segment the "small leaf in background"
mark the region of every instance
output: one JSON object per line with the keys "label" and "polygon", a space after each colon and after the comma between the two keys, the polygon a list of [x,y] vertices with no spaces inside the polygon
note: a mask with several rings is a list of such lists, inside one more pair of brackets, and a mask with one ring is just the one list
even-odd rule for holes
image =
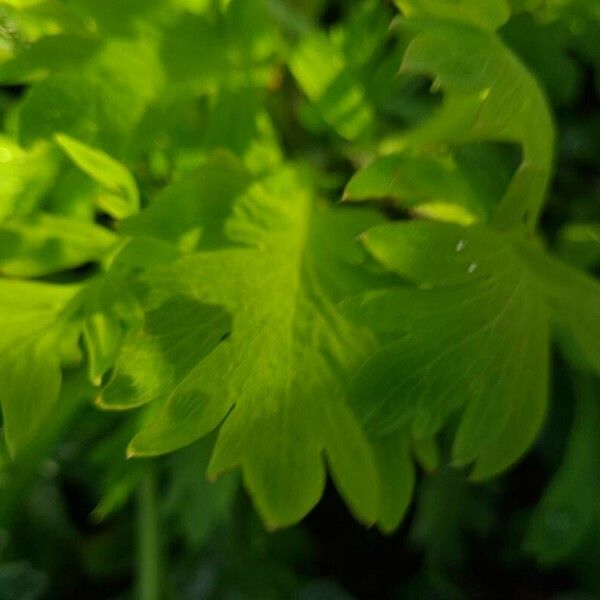
{"label": "small leaf in background", "polygon": [[343,199],[350,202],[379,200],[390,203],[399,209],[404,209],[417,216],[450,221],[463,225],[468,225],[475,221],[486,221],[492,215],[512,177],[514,168],[509,152],[485,142],[464,144],[451,152],[438,149],[414,151],[408,149],[377,157],[354,174],[345,187]]}
{"label": "small leaf in background", "polygon": [[[0,348],[3,352],[27,345],[28,340],[39,340],[54,326],[63,325],[59,317],[78,292],[77,286],[62,285],[14,280],[0,278]],[[71,340],[66,335],[63,341],[68,345]]]}
{"label": "small leaf in background", "polygon": [[411,156],[407,154],[394,154],[379,158],[355,174],[348,183],[344,192],[344,200],[351,201],[382,199],[392,199],[397,201],[399,207],[418,210],[422,210],[428,206],[453,206],[460,216],[460,224],[470,224],[475,218],[484,216],[483,205],[472,190],[468,175],[449,157],[443,158],[431,156]]}
{"label": "small leaf in background", "polygon": [[600,406],[598,402],[598,382],[592,378],[588,377],[577,384],[577,405],[564,457],[561,464],[532,515],[524,544],[526,550],[542,562],[551,564],[563,561],[581,549],[590,533],[600,524],[600,489],[597,483],[600,466],[600,441],[597,434],[600,421]]}
{"label": "small leaf in background", "polygon": [[541,85],[550,98],[559,106],[564,105],[575,99],[582,80],[581,68],[570,54],[569,44],[573,42],[569,38],[568,25],[562,21],[555,21],[544,24],[531,15],[527,14],[511,20],[500,32],[503,39],[507,44],[536,75]]}
{"label": "small leaf in background", "polygon": [[47,341],[31,342],[25,345],[5,351],[0,371],[1,390],[0,394],[7,447],[14,456],[31,442],[40,429],[51,416],[60,392],[61,382],[61,374],[60,365],[54,349]]}
{"label": "small leaf in background", "polygon": [[227,153],[213,153],[205,163],[165,188],[157,195],[152,203],[141,212],[126,219],[120,224],[120,231],[131,236],[148,236],[173,243],[188,252],[195,250],[197,246],[208,247],[222,244],[225,238],[223,228],[234,201],[244,190],[250,182],[249,175],[239,160]]}
{"label": "small leaf in background", "polygon": [[72,325],[58,317],[77,289],[45,284],[0,281],[0,350],[3,359],[0,363],[0,403],[2,407],[5,439],[12,454],[17,454],[30,443],[38,432],[51,418],[61,387],[61,363],[71,360],[78,360],[77,337]]}
{"label": "small leaf in background", "polygon": [[494,31],[508,20],[510,12],[507,0],[394,0],[406,17],[421,17],[438,18],[465,22]]}
{"label": "small leaf in background", "polygon": [[165,510],[175,525],[192,547],[201,547],[206,543],[208,538],[219,525],[230,520],[232,508],[240,487],[239,477],[232,473],[227,474],[213,482],[209,482],[205,476],[215,438],[210,436],[172,454],[169,460],[173,466],[172,475],[166,495]]}
{"label": "small leaf in background", "polygon": [[96,115],[94,107],[98,101],[98,95],[108,105],[110,101],[110,90],[102,90],[100,83],[90,75],[59,74],[53,77],[43,80],[30,88],[18,110],[18,141],[27,147],[41,139],[48,140],[56,133],[64,132],[82,139],[91,140],[97,135],[98,125],[94,119]]}
{"label": "small leaf in background", "polygon": [[128,136],[140,121],[147,107],[154,99],[163,82],[162,67],[159,63],[155,44],[141,35],[138,39],[107,38],[81,69],[65,72],[58,72],[36,83],[28,88],[15,116],[16,134],[21,144],[28,146],[39,139],[50,140],[55,134],[63,134],[115,156],[121,156]]}
{"label": "small leaf in background", "polygon": [[417,509],[409,534],[412,544],[423,551],[424,569],[429,579],[426,589],[435,588],[441,596],[450,598],[462,596],[460,576],[469,563],[469,540],[475,536],[490,532],[496,525],[489,496],[478,492],[477,488],[468,484],[459,473],[446,468],[424,480],[419,490]]}
{"label": "small leaf in background", "polygon": [[214,7],[194,14],[184,13],[164,31],[161,56],[168,79],[182,91],[189,89],[199,92],[205,92],[228,88],[232,90],[241,85],[249,85],[253,87],[265,87],[273,78],[274,63],[280,44],[277,32],[273,27],[265,3],[250,0],[233,0],[221,6],[220,14],[215,15]]}
{"label": "small leaf in background", "polygon": [[37,570],[29,564],[21,562],[12,562],[0,565],[0,598],[3,600],[41,600],[45,597],[48,587],[48,578],[44,573]]}
{"label": "small leaf in background", "polygon": [[588,224],[567,224],[560,232],[558,242],[558,250],[563,258],[569,262],[582,268],[587,268],[592,269],[600,265],[600,224],[596,223]]}
{"label": "small leaf in background", "polygon": [[120,353],[122,344],[127,332],[140,318],[137,302],[124,277],[112,273],[108,273],[89,283],[82,293],[80,299],[84,306],[83,337],[88,351],[90,381],[97,384],[102,381],[102,377],[115,363]]}
{"label": "small leaf in background", "polygon": [[91,37],[80,35],[57,34],[43,37],[33,43],[11,59],[0,64],[0,82],[7,84],[29,83],[42,79],[51,74],[73,71],[83,68],[87,62],[98,48],[98,42]]}
{"label": "small leaf in background", "polygon": [[109,230],[96,224],[49,214],[38,213],[30,218],[8,220],[0,224],[0,273],[10,276],[23,277],[38,277],[78,267],[91,262],[100,262],[117,245],[117,236]]}
{"label": "small leaf in background", "polygon": [[126,167],[102,151],[81,142],[64,134],[56,134],[54,139],[76,165],[107,190],[109,194],[99,196],[97,200],[99,208],[116,219],[121,219],[136,213],[139,209],[139,194],[136,182]]}
{"label": "small leaf in background", "polygon": [[0,135],[0,223],[6,219],[13,217],[20,217],[28,215],[39,207],[44,196],[52,186],[58,169],[58,163],[52,153],[49,145],[44,143],[36,145],[28,150],[22,148],[10,138]]}
{"label": "small leaf in background", "polygon": [[315,105],[325,120],[343,137],[349,140],[355,140],[366,136],[373,126],[374,115],[371,107],[367,102],[363,88],[344,67],[343,55],[324,34],[319,32],[309,34],[301,40],[291,59],[290,66],[293,74],[308,97]]}

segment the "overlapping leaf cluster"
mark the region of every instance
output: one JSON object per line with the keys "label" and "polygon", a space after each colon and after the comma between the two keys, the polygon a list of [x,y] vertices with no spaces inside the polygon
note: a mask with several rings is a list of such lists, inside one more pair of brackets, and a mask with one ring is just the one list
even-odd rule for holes
{"label": "overlapping leaf cluster", "polygon": [[[521,18],[588,19],[574,3],[510,3],[503,0],[397,0],[398,13],[380,2],[358,3],[349,20],[325,33],[287,3],[262,0],[38,1],[0,3],[0,82],[20,94],[6,102],[0,145],[0,391],[5,441],[16,456],[51,422],[61,400],[61,378],[84,364],[101,409],[122,410],[144,406],[128,453],[137,456],[163,455],[218,430],[208,467],[209,478],[238,467],[263,521],[273,527],[294,523],[308,513],[322,495],[328,473],[357,519],[390,531],[398,525],[412,496],[415,458],[428,469],[436,465],[438,433],[452,432],[451,463],[472,468],[473,478],[486,478],[509,467],[530,447],[539,432],[548,405],[551,339],[560,339],[566,355],[578,368],[600,372],[600,283],[547,253],[536,231],[552,172],[555,136],[552,117],[541,86],[498,30]],[[357,168],[347,182],[318,150],[326,143]],[[584,234],[575,226],[564,233],[564,245]],[[590,243],[591,265],[598,249]]]}

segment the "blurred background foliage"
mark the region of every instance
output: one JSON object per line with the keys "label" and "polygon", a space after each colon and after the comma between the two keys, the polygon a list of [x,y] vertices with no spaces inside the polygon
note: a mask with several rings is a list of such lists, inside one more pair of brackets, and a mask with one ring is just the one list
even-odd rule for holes
{"label": "blurred background foliage", "polygon": [[[303,523],[282,531],[266,532],[233,472],[212,484],[203,479],[214,438],[206,438],[170,455],[152,460],[151,476],[147,460],[126,460],[125,449],[140,416],[99,412],[91,403],[95,391],[81,368],[66,372],[58,414],[14,461],[3,448],[0,455],[0,600],[138,597],[140,572],[151,571],[160,579],[164,598],[341,600],[353,598],[469,598],[587,600],[600,597],[600,385],[595,377],[577,372],[557,355],[554,359],[551,410],[534,450],[506,475],[486,484],[474,484],[448,467],[418,473],[416,497],[400,529],[388,537],[355,523],[331,485],[322,501]],[[380,134],[418,124],[440,104],[440,96],[425,78],[397,73],[409,34],[391,25],[397,10],[383,0],[12,0],[0,2],[0,266],[5,274],[42,276],[74,265],[48,252],[53,227],[62,230],[61,216],[93,224],[101,184],[80,171],[50,139],[59,130],[104,149],[133,169],[143,200],[203,162],[211,151],[225,147],[242,159],[249,172],[260,173],[286,156],[309,163],[321,192],[336,200],[354,171],[371,160]],[[547,243],[569,261],[596,274],[600,273],[600,16],[595,0],[513,0],[513,17],[498,32],[536,76],[551,103],[559,135],[551,194],[541,220]],[[472,166],[492,202],[516,163],[514,148],[497,145],[485,152],[464,148],[464,162]],[[344,74],[339,83],[342,98],[362,90],[350,120],[334,98],[318,97],[319,72],[298,58],[297,47],[309,42],[332,56],[332,68]],[[15,258],[15,239],[36,259],[24,265]],[[83,277],[90,267],[85,264],[48,280]],[[57,219],[31,229],[40,209]],[[84,246],[92,259],[101,241]],[[23,235],[18,223],[27,223],[29,235]],[[148,545],[158,548],[154,556],[144,551]]]}

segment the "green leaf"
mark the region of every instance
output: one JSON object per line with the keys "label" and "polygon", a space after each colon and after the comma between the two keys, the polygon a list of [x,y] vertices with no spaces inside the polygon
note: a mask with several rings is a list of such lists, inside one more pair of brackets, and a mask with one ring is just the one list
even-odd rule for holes
{"label": "green leaf", "polygon": [[180,19],[165,31],[165,37],[161,51],[161,58],[165,66],[169,80],[176,84],[193,86],[199,91],[213,89],[220,78],[227,75],[227,61],[224,55],[224,44],[217,28],[211,26],[210,20],[205,15],[182,15]]}
{"label": "green leaf", "polygon": [[399,430],[388,435],[376,438],[372,442],[375,452],[379,471],[381,490],[381,504],[378,525],[383,532],[390,533],[396,529],[402,520],[411,500],[415,481],[415,471],[410,451],[410,437],[405,431]]}
{"label": "green leaf", "polygon": [[546,4],[546,0],[510,0],[511,12],[516,15],[523,12],[533,11],[542,7]]}
{"label": "green leaf", "polygon": [[590,531],[597,526],[600,515],[600,498],[597,487],[590,484],[595,481],[600,467],[600,442],[597,433],[600,422],[600,407],[598,403],[598,382],[588,377],[579,382],[577,388],[577,407],[566,450],[562,463],[545,492],[531,519],[524,544],[527,551],[546,564],[555,564],[563,561],[581,548]]}
{"label": "green leaf", "polygon": [[48,578],[45,573],[36,569],[26,562],[4,562],[0,567],[0,597],[4,600],[42,600],[46,594],[49,586]]}
{"label": "green leaf", "polygon": [[[15,280],[0,279],[0,304],[8,308],[34,313],[41,311],[52,310],[66,303],[74,294],[77,288],[73,286],[63,286]],[[1,311],[0,318],[3,323],[2,333],[5,333],[4,326],[10,324],[11,319],[9,312]]]}
{"label": "green leaf", "polygon": [[120,227],[121,231],[127,235],[145,235],[170,242],[189,252],[195,249],[200,244],[204,247],[222,244],[224,239],[223,228],[234,200],[246,188],[250,181],[249,175],[240,162],[234,156],[224,153],[215,153],[201,166],[162,190],[145,210],[123,221]]}
{"label": "green leaf", "polygon": [[450,156],[446,158],[422,155],[395,154],[379,158],[353,176],[344,190],[344,201],[356,201],[378,199],[396,199],[400,206],[408,208],[418,207],[422,210],[432,206],[455,206],[460,215],[462,224],[468,224],[477,217],[483,217],[482,205],[471,187],[468,175]]}
{"label": "green leaf", "polygon": [[338,134],[349,140],[355,140],[366,136],[373,127],[374,115],[371,107],[365,97],[364,89],[348,69],[344,68],[344,55],[322,32],[315,32],[304,36],[290,59],[289,66],[294,76],[308,97],[315,105],[327,123],[336,130]]}
{"label": "green leaf", "polygon": [[[383,200],[417,215],[469,225],[476,220],[486,220],[493,212],[512,176],[513,166],[506,152],[485,142],[465,145],[452,152],[438,150],[434,151],[423,150],[415,152],[408,148],[400,152],[380,156],[355,173],[347,184],[343,196],[344,201]],[[419,136],[426,131],[422,126]],[[429,119],[428,126],[432,125],[433,119]]]}
{"label": "green leaf", "polygon": [[501,33],[503,39],[535,74],[555,105],[563,106],[575,101],[581,82],[581,74],[579,64],[572,58],[569,48],[571,38],[569,34],[569,26],[567,21],[556,21],[544,24],[530,15],[523,15],[517,18],[513,18]]}
{"label": "green leaf", "polygon": [[77,338],[66,324],[58,315],[75,293],[76,289],[59,286],[0,280],[0,353],[2,357],[0,364],[0,403],[2,408],[5,438],[11,454],[16,455],[30,442],[51,416],[58,398],[61,384],[61,363],[77,354]]}
{"label": "green leaf", "polygon": [[[549,329],[551,315],[583,344],[588,354],[597,357],[600,344],[591,332],[583,338],[586,325],[595,331],[600,300],[600,284],[544,255],[531,241],[522,241],[518,235],[501,234],[479,225],[465,228],[449,224],[419,221],[377,226],[363,236],[364,245],[379,262],[405,279],[404,285],[367,293],[344,303],[348,314],[379,331],[386,344],[365,363],[353,381],[353,404],[371,435],[385,435],[409,424],[416,438],[426,438],[437,432],[453,412],[464,410],[453,446],[453,463],[460,466],[475,461],[473,477],[479,479],[493,475],[511,464],[528,448],[539,430],[547,404]],[[567,313],[554,310],[556,301],[568,302],[576,309]]]}
{"label": "green leaf", "polygon": [[27,151],[22,148],[13,140],[7,136],[0,135],[0,197],[2,201],[0,205],[0,223],[9,217],[25,216],[38,207],[42,199],[52,185],[58,166],[58,162],[46,144],[39,144]]}
{"label": "green leaf", "polygon": [[493,31],[503,25],[508,19],[510,15],[510,9],[506,0],[395,0],[397,5],[407,17],[424,17],[446,19],[460,21],[476,25]]}
{"label": "green leaf", "polygon": [[16,125],[19,141],[26,146],[37,140],[51,138],[57,133],[66,134],[117,156],[121,155],[126,138],[141,119],[145,110],[157,93],[163,81],[162,70],[154,43],[141,37],[135,40],[116,38],[108,39],[81,70],[70,72],[58,72],[30,87],[18,108]]}
{"label": "green leaf", "polygon": [[101,0],[73,0],[77,11],[81,11],[93,24],[94,28],[98,28],[103,32],[113,35],[129,35],[136,30],[136,26],[143,18],[147,23],[151,21],[158,7],[165,4],[160,0],[124,0],[117,5],[108,5]]}
{"label": "green leaf", "polygon": [[437,470],[440,465],[440,449],[435,437],[420,439],[412,439],[412,448],[414,453],[415,459],[419,464],[427,473],[431,473]]}
{"label": "green leaf", "polygon": [[415,34],[406,50],[401,69],[403,73],[423,74],[434,78],[433,86],[446,92],[445,102],[438,115],[411,131],[386,141],[383,146],[387,152],[405,148],[409,145],[454,144],[484,140],[518,144],[522,149],[522,161],[510,183],[493,217],[495,223],[504,228],[519,226],[523,221],[533,228],[541,210],[552,166],[554,135],[552,119],[542,91],[531,74],[494,33],[474,26],[453,21],[435,21],[424,19],[406,19],[402,22]]}
{"label": "green leaf", "polygon": [[39,213],[26,219],[13,219],[0,224],[0,273],[17,277],[36,277],[74,268],[89,262],[99,262],[116,246],[118,238],[115,234],[104,228],[95,224],[43,213]]}
{"label": "green leaf", "polygon": [[111,379],[98,398],[97,403],[104,409],[125,409],[169,396],[172,390],[185,381],[195,365],[211,352],[231,330],[231,320],[227,313],[218,307],[202,303],[183,295],[173,295],[156,307],[146,312],[143,325],[130,333],[125,340]]}
{"label": "green leaf", "polygon": [[219,15],[211,14],[192,15],[184,11],[170,27],[165,28],[161,48],[161,56],[169,80],[175,85],[198,92],[213,92],[221,87],[233,90],[242,85],[265,87],[271,80],[273,73],[273,62],[279,47],[277,31],[272,25],[264,3],[253,0],[230,0]]}
{"label": "green leaf", "polygon": [[98,48],[98,42],[92,38],[79,35],[57,34],[42,37],[31,45],[26,47],[12,58],[0,65],[0,81],[4,84],[15,84],[28,83],[45,77],[52,73],[71,71],[82,68]]}
{"label": "green leaf", "polygon": [[204,133],[203,144],[209,152],[216,153],[226,148],[242,159],[245,166],[253,174],[268,172],[280,166],[283,158],[277,133],[269,116],[261,102],[261,96],[258,90],[248,87],[244,87],[236,91],[222,90],[215,99],[208,117],[208,124]]}
{"label": "green leaf", "polygon": [[81,142],[64,134],[57,134],[53,137],[57,143],[77,166],[111,193],[107,195],[100,196],[97,201],[100,208],[115,218],[120,219],[135,213],[139,210],[139,192],[134,178],[125,166],[102,151]]}
{"label": "green leaf", "polygon": [[[253,185],[236,203],[225,229],[233,246],[189,256],[145,276],[146,284],[155,290],[179,288],[198,301],[223,305],[234,316],[232,337],[192,368],[187,377],[173,390],[165,407],[131,442],[133,454],[159,454],[183,446],[213,430],[224,419],[208,472],[213,476],[237,466],[242,468],[244,481],[266,523],[273,528],[298,521],[317,503],[325,483],[324,457],[328,462],[336,485],[359,519],[373,523],[378,513],[378,487],[376,467],[370,446],[343,400],[348,378],[374,347],[370,333],[348,322],[335,307],[343,296],[364,289],[366,276],[358,267],[365,257],[354,239],[364,226],[377,221],[376,215],[364,210],[331,211],[315,200],[297,172],[287,169]],[[131,395],[131,403],[137,403],[140,396]]]}
{"label": "green leaf", "polygon": [[353,67],[364,67],[371,70],[375,64],[378,67],[385,51],[385,46],[390,42],[390,24],[395,13],[391,7],[373,0],[367,0],[366,2],[356,3],[352,8],[343,24],[336,27],[333,34],[336,40],[339,40],[348,64]]}
{"label": "green leaf", "polygon": [[457,596],[457,588],[448,576],[463,567],[469,555],[466,550],[471,537],[489,534],[493,524],[491,508],[481,496],[476,495],[476,488],[468,484],[462,475],[449,469],[444,469],[424,479],[419,491],[417,507],[409,536],[423,553],[427,569],[437,580],[436,587],[441,588],[447,596]]}
{"label": "green leaf", "polygon": [[209,436],[188,447],[173,454],[169,461],[172,466],[165,507],[165,511],[173,518],[182,535],[192,547],[201,547],[216,527],[224,522],[230,521],[235,500],[240,487],[239,478],[232,473],[222,477],[217,482],[209,482],[202,476],[206,471],[210,458],[214,441],[213,436]]}
{"label": "green leaf", "polygon": [[40,139],[48,139],[56,133],[62,131],[86,140],[92,139],[95,135],[97,126],[94,121],[97,98],[107,93],[101,90],[101,84],[96,78],[83,74],[59,74],[42,81],[29,88],[25,97],[18,107],[18,139],[25,147]]}
{"label": "green leaf", "polygon": [[83,336],[88,354],[89,374],[92,383],[99,384],[103,375],[114,365],[121,350],[122,343],[129,328],[135,324],[140,318],[138,305],[130,287],[130,283],[125,278],[114,273],[110,272],[91,281],[81,293],[78,299],[83,305]]}
{"label": "green leaf", "polygon": [[526,255],[537,278],[538,285],[544,290],[551,312],[551,316],[563,344],[563,348],[571,360],[584,369],[592,369],[600,374],[600,283],[581,272],[534,249]]}
{"label": "green leaf", "polygon": [[13,456],[29,443],[50,415],[58,398],[61,385],[61,370],[54,348],[48,343],[32,343],[16,349],[9,349],[4,355],[0,368],[1,396],[6,442]]}
{"label": "green leaf", "polygon": [[583,268],[592,268],[600,265],[600,223],[580,224],[573,223],[565,226],[560,232],[558,242],[558,250],[560,254],[564,259],[573,264]]}

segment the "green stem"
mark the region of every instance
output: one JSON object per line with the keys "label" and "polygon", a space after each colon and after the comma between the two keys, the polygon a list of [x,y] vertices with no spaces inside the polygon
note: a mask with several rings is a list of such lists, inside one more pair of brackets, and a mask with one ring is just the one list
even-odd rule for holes
{"label": "green stem", "polygon": [[152,465],[148,465],[148,469],[141,480],[138,495],[138,596],[139,600],[159,600],[161,596],[160,583],[161,578],[160,565],[160,546],[156,486],[156,476]]}

